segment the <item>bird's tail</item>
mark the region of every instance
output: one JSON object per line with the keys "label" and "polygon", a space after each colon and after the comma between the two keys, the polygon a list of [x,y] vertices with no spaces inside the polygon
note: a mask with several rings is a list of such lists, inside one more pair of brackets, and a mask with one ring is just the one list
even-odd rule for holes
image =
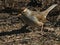
{"label": "bird's tail", "polygon": [[42,14],[46,16],[47,16],[50,11],[55,7],[58,5],[56,4],[53,5],[49,7],[49,8],[42,12],[40,13]]}

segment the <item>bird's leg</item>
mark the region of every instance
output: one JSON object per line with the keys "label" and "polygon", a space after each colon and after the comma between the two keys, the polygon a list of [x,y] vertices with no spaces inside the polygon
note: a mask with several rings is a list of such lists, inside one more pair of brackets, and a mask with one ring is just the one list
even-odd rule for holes
{"label": "bird's leg", "polygon": [[41,30],[42,35],[43,33],[43,24],[45,24],[41,22],[37,22],[38,26],[42,28],[40,28]]}
{"label": "bird's leg", "polygon": [[41,27],[41,33],[43,29],[43,24]]}
{"label": "bird's leg", "polygon": [[43,29],[44,27],[42,22],[41,28],[41,32],[43,35]]}

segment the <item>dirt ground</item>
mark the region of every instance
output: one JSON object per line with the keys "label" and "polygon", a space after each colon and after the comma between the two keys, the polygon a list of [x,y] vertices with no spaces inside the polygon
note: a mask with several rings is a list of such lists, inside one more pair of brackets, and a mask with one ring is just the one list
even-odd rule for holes
{"label": "dirt ground", "polygon": [[[0,45],[60,45],[60,0],[9,0],[3,1],[5,0],[2,1],[0,0],[0,4],[1,2],[0,7]],[[20,17],[20,16],[17,15],[22,11],[21,8],[26,7],[30,9],[31,10],[35,10],[36,12],[36,10],[40,11],[44,11],[45,10],[52,5],[54,4],[58,4],[57,7],[56,7],[51,11],[49,13],[47,17],[47,20],[50,22],[46,23],[45,23],[44,28],[41,33],[41,28],[34,27],[27,25],[25,25],[23,21]]]}

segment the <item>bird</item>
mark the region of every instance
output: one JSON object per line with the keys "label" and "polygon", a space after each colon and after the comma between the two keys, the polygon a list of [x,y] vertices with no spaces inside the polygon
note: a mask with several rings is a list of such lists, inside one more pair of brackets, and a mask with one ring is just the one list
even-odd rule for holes
{"label": "bird", "polygon": [[41,25],[41,31],[43,28],[43,24],[44,26],[45,22],[49,21],[46,19],[48,14],[53,8],[57,6],[57,4],[54,4],[47,9],[41,12],[39,11],[33,11],[27,8],[24,8],[24,9],[21,14],[22,14],[22,18],[26,23],[28,25],[34,25],[32,24],[39,26],[40,27]]}

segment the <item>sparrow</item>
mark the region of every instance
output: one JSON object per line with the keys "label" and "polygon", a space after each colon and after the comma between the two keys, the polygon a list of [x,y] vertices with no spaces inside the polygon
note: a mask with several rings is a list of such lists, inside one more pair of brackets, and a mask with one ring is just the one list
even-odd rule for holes
{"label": "sparrow", "polygon": [[21,14],[22,14],[22,18],[27,25],[31,25],[32,27],[33,24],[38,26],[42,26],[41,31],[43,28],[44,23],[48,21],[47,19],[46,19],[48,14],[53,8],[57,6],[57,4],[54,4],[47,9],[41,12],[39,11],[34,11],[30,10],[27,8],[24,9]]}

